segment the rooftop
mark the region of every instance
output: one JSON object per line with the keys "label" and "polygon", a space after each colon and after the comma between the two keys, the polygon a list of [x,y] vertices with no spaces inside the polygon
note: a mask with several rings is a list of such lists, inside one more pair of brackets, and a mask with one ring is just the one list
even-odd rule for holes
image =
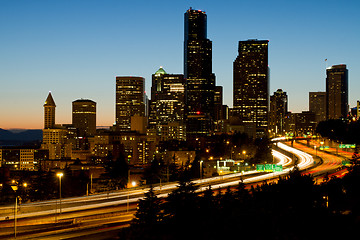
{"label": "rooftop", "polygon": [[45,102],[44,106],[56,106],[56,105],[51,94],[51,92],[49,92],[48,96]]}
{"label": "rooftop", "polygon": [[155,76],[159,76],[163,74],[168,74],[166,72],[162,67],[161,65],[160,68],[155,72]]}

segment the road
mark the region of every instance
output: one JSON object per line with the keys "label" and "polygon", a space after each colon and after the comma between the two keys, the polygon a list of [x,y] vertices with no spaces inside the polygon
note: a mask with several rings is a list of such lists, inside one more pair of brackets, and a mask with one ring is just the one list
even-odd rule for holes
{"label": "road", "polygon": [[[17,224],[19,233],[18,237],[37,239],[57,237],[61,235],[63,239],[75,237],[88,236],[91,232],[101,240],[97,230],[102,229],[103,233],[101,236],[106,236],[105,232],[111,233],[116,229],[126,226],[132,218],[139,199],[143,198],[144,194],[149,188],[136,189],[136,188],[116,192],[89,196],[62,199],[61,205],[62,209],[61,214],[59,214],[59,200],[54,200],[25,204],[21,205],[21,208],[17,215]],[[238,185],[241,178],[245,184],[252,184],[271,179],[275,179],[282,175],[285,175],[292,170],[294,163],[291,158],[277,151],[273,151],[273,154],[279,164],[283,165],[283,172],[261,173],[254,171],[225,175],[209,178],[195,180],[194,182],[198,187],[199,192],[204,191],[210,185],[215,189]],[[277,143],[278,147],[294,155],[298,160],[298,165],[299,169],[308,173],[322,173],[327,170],[336,169],[341,161],[325,155],[321,156],[323,160],[322,165],[313,159],[311,149],[299,144],[295,144],[296,149],[282,143]],[[0,208],[0,238],[8,237],[12,234],[14,223],[14,205],[3,207]],[[166,197],[171,191],[177,187],[177,183],[171,183],[160,186],[156,186],[154,189],[159,197]],[[41,226],[48,227],[48,231],[40,231]],[[3,220],[6,216],[9,220]]]}
{"label": "road", "polygon": [[317,166],[306,172],[306,174],[311,174],[316,180],[318,184],[324,181],[324,177],[328,172],[328,177],[334,176],[341,177],[349,171],[342,165],[342,161],[352,157],[352,153],[345,151],[339,151],[334,148],[330,148],[325,151],[320,150],[316,150],[313,145],[307,146],[305,141],[298,141],[300,143],[294,142],[293,146],[298,149],[318,157],[322,159],[322,164]]}

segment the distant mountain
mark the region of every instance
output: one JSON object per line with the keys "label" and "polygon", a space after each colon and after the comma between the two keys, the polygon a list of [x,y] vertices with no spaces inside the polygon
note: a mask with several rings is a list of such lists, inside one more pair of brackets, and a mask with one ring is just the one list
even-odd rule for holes
{"label": "distant mountain", "polygon": [[18,146],[31,143],[34,142],[38,142],[42,140],[42,130],[40,129],[19,131],[19,130],[14,131],[2,129],[0,127],[0,146]]}

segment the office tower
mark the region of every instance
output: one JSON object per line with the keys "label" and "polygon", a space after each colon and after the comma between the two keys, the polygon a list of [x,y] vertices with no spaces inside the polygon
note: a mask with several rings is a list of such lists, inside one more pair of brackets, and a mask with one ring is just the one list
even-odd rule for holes
{"label": "office tower", "polygon": [[269,103],[268,90],[269,83],[268,58],[268,40],[249,40],[245,41],[239,41],[238,55],[233,65],[233,117],[237,117],[244,125],[246,127],[252,126],[256,128],[256,135],[259,136],[267,134],[268,124],[268,107]]}
{"label": "office tower", "polygon": [[44,129],[49,129],[54,128],[55,124],[55,111],[56,105],[51,94],[51,92],[50,91],[44,105]]}
{"label": "office tower", "polygon": [[207,37],[207,16],[205,12],[200,10],[195,10],[191,8],[185,12],[185,20],[184,24],[185,28],[184,35],[184,76],[186,80],[186,101],[187,107],[186,111],[187,119],[187,138],[193,138],[199,136],[203,136],[211,134],[213,128],[214,108],[214,98],[215,76],[212,72],[212,42]]}
{"label": "office tower", "polygon": [[326,94],[327,102],[326,109],[327,119],[331,119],[346,118],[348,113],[348,71],[345,64],[335,65],[331,67],[326,69],[327,76],[326,79]]}
{"label": "office tower", "polygon": [[74,127],[78,129],[78,136],[82,137],[87,136],[93,136],[96,132],[96,102],[86,99],[80,99],[72,102],[72,123]]}
{"label": "office tower", "polygon": [[315,113],[315,120],[317,124],[322,121],[325,121],[326,119],[326,92],[309,92],[309,111]]}
{"label": "office tower", "polygon": [[161,66],[160,69],[152,75],[151,100],[151,109],[149,121],[150,128],[155,129],[156,133],[160,138],[162,140],[186,140],[185,125],[185,80],[183,74],[167,74]]}
{"label": "office tower", "polygon": [[44,121],[43,138],[41,148],[49,150],[49,159],[60,159],[67,156],[65,148],[66,133],[67,131],[60,126],[55,124],[55,109],[56,105],[52,96],[50,92],[44,104],[44,110],[45,114],[44,117]]}
{"label": "office tower", "polygon": [[117,76],[116,79],[116,126],[117,130],[124,131],[131,131],[131,117],[136,115],[138,116],[145,117],[144,89],[145,87],[145,79],[141,77],[121,76]]}
{"label": "office tower", "polygon": [[270,101],[269,122],[269,129],[274,136],[281,135],[285,134],[285,121],[286,115],[288,111],[288,97],[286,93],[282,89],[278,89],[271,97],[270,95]]}
{"label": "office tower", "polygon": [[217,86],[215,87],[214,96],[214,120],[217,121],[223,119],[224,119],[223,116],[222,110],[223,104],[223,87],[221,86]]}

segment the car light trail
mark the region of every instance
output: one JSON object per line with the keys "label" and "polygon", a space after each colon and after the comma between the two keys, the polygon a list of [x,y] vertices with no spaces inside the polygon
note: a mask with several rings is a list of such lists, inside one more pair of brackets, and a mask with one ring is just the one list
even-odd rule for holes
{"label": "car light trail", "polygon": [[[123,191],[112,193],[108,193],[82,197],[78,197],[63,199],[63,203],[70,202],[79,204],[79,206],[63,206],[63,213],[111,206],[137,202],[138,200],[143,198],[143,194],[149,190],[149,188],[145,188],[143,189],[130,189]],[[273,150],[272,153],[275,158],[279,160],[278,164],[284,165],[282,166],[286,168],[281,172],[266,173],[261,175],[256,171],[250,171],[239,173],[225,175],[209,178],[195,180],[193,183],[201,185],[198,190],[199,192],[205,190],[210,185],[214,188],[225,188],[229,186],[237,185],[242,177],[247,176],[243,181],[245,184],[258,182],[278,177],[278,176],[285,175],[292,169],[288,167],[292,162],[292,159],[285,155],[277,151]],[[281,143],[278,143],[278,147],[292,153],[298,157],[299,161],[298,165],[300,169],[305,169],[313,164],[313,160],[310,155]],[[169,184],[165,184],[161,186],[154,187],[154,190],[159,191],[158,197],[165,197],[169,194],[164,191],[169,191],[177,187],[179,183],[171,183]],[[18,218],[41,216],[52,214],[54,213],[54,209],[45,210],[25,213],[19,213]],[[30,207],[49,205],[56,205],[55,199],[50,201],[46,201],[22,205],[23,209],[27,205],[32,206]],[[218,183],[225,180],[229,181],[224,183]],[[91,201],[95,201],[98,203],[91,203]],[[100,203],[97,201],[107,201]],[[123,199],[114,199],[120,197]],[[2,207],[0,210],[5,210]],[[258,174],[255,176],[251,175]]]}

